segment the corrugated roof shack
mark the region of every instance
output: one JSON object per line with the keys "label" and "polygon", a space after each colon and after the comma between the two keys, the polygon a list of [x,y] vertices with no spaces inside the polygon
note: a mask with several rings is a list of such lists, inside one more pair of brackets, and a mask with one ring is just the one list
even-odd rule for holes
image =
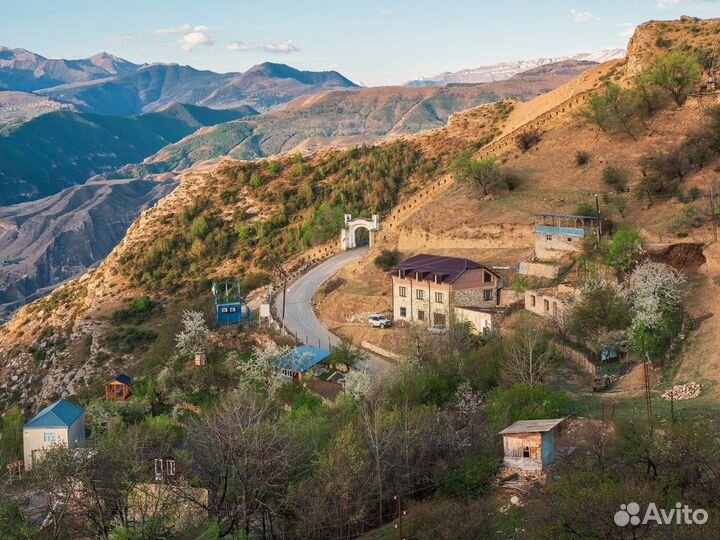
{"label": "corrugated roof shack", "polygon": [[506,467],[519,469],[527,471],[540,471],[545,469],[551,464],[555,457],[555,445],[558,434],[559,435],[564,418],[554,419],[530,420],[518,421],[499,433],[503,436],[504,458],[504,463]]}

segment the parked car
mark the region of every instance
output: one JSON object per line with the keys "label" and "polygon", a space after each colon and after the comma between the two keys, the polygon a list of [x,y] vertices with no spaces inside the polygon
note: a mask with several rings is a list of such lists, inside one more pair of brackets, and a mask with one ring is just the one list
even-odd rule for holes
{"label": "parked car", "polygon": [[381,314],[373,314],[368,317],[368,322],[372,327],[377,328],[388,328],[392,326],[392,321],[388,316]]}
{"label": "parked car", "polygon": [[446,326],[442,325],[435,325],[429,328],[429,332],[435,334],[439,334],[446,333],[448,329],[447,328]]}
{"label": "parked car", "polygon": [[593,382],[592,387],[593,392],[607,390],[610,386],[610,378],[606,375],[602,375],[604,376],[599,376],[594,378]]}

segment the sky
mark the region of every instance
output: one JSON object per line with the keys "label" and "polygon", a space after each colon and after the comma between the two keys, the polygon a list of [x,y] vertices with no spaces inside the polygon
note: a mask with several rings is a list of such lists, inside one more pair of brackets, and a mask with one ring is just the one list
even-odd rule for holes
{"label": "sky", "polygon": [[720,17],[720,0],[615,0],[589,1],[539,0],[327,0],[36,0],[32,1],[0,0],[0,46],[21,47],[52,58],[79,58],[105,51],[137,63],[170,62],[221,72],[242,71],[267,60],[310,70],[337,70],[354,81],[369,86],[399,84],[414,78],[506,61],[559,56],[626,46],[636,24],[652,19],[674,19],[684,14],[703,18]]}

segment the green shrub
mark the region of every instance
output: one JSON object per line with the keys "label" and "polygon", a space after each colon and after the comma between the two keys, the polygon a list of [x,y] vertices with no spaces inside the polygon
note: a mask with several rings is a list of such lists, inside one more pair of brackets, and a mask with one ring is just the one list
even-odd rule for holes
{"label": "green shrub", "polygon": [[113,330],[106,335],[105,339],[107,344],[113,352],[120,353],[131,353],[139,348],[148,346],[157,338],[158,334],[153,330],[149,330],[132,327],[121,327]]}
{"label": "green shrub", "polygon": [[374,258],[374,264],[379,268],[385,271],[391,270],[399,265],[401,260],[402,255],[401,252],[396,249],[391,250],[383,249],[379,255]]}
{"label": "green shrub", "polygon": [[144,296],[127,302],[125,307],[115,310],[111,315],[111,320],[114,325],[129,324],[138,325],[148,320],[153,316],[161,309],[161,305],[147,296]]}
{"label": "green shrub", "polygon": [[609,165],[604,168],[602,175],[603,182],[612,189],[617,192],[625,192],[628,190],[629,174],[626,169],[613,165]]}
{"label": "green shrub", "polygon": [[263,185],[263,180],[261,176],[256,172],[253,172],[250,178],[249,183],[253,188],[257,188]]}
{"label": "green shrub", "polygon": [[203,216],[199,216],[194,219],[192,223],[191,230],[191,238],[196,239],[203,240],[209,233],[211,229],[211,226],[208,220]]}
{"label": "green shrub", "polygon": [[623,227],[614,234],[608,248],[608,263],[612,266],[624,272],[629,271],[642,253],[642,239],[639,229],[632,227]]}
{"label": "green shrub", "polygon": [[526,383],[518,383],[509,388],[495,388],[488,393],[487,414],[494,426],[501,429],[518,420],[527,420],[547,418],[558,418],[566,415],[570,412],[571,400],[563,390],[554,390],[542,385],[530,385]]}

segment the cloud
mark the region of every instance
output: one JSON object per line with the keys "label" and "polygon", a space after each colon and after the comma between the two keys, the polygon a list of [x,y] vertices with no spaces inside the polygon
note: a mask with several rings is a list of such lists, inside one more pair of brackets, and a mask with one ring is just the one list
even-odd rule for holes
{"label": "cloud", "polygon": [[572,16],[573,20],[576,24],[581,24],[593,21],[599,20],[599,18],[595,16],[590,12],[586,11],[578,11],[574,9],[571,9],[570,12]]}
{"label": "cloud", "polygon": [[340,68],[341,67],[337,64],[333,63],[334,64],[329,64],[327,67],[327,69],[332,70],[339,70]]}
{"label": "cloud", "polygon": [[625,22],[623,23],[617,23],[616,26],[622,29],[619,35],[620,37],[627,38],[632,37],[635,31],[636,27],[635,23]]}
{"label": "cloud", "polygon": [[182,37],[176,41],[184,51],[190,51],[200,46],[212,46],[215,42],[207,33],[209,27],[205,25],[198,25],[194,26],[187,24],[183,24],[179,26],[171,28],[164,28],[156,30],[156,34],[167,35],[178,35]]}
{"label": "cloud", "polygon": [[241,41],[233,41],[226,46],[226,50],[233,52],[245,52],[253,50],[253,47]]}
{"label": "cloud", "polygon": [[[172,35],[181,34],[186,34],[191,32],[195,29],[191,25],[187,24],[184,24],[177,27],[160,29],[156,30],[156,33],[161,34],[168,34]],[[208,29],[205,27],[198,27],[198,31],[204,31],[199,28],[206,30]]]}
{"label": "cloud", "polygon": [[208,36],[204,31],[194,31],[184,35],[178,41],[182,49],[186,51],[190,51],[200,46],[211,46],[216,42]]}
{"label": "cloud", "polygon": [[295,45],[291,40],[286,40],[288,41],[266,44],[259,47],[260,50],[271,53],[283,54],[287,54],[296,52],[300,52],[300,48]]}
{"label": "cloud", "polygon": [[265,44],[249,44],[239,40],[228,43],[226,47],[227,50],[231,52],[242,52],[257,51],[276,54],[286,54],[298,52],[302,50],[290,40],[280,42]]}

